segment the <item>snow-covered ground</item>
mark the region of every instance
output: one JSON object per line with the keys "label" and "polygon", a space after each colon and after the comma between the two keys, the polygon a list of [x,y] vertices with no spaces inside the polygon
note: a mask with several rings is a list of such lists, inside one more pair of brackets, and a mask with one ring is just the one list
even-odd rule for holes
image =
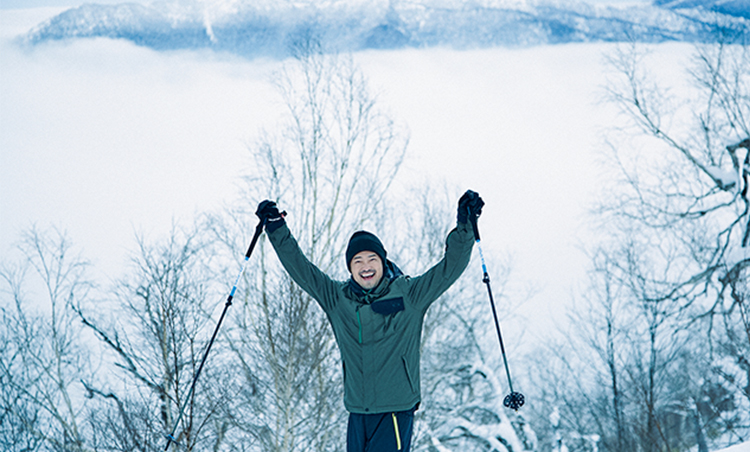
{"label": "snow-covered ground", "polygon": [[745,442],[743,443],[734,445],[724,449],[719,450],[713,452],[750,452],[750,442]]}
{"label": "snow-covered ground", "polygon": [[[282,108],[268,79],[279,63],[200,51],[158,52],[123,41],[102,39],[47,43],[31,49],[19,49],[11,39],[59,12],[60,8],[0,10],[0,255],[5,255],[20,231],[35,223],[42,227],[52,224],[65,228],[105,276],[118,276],[134,243],[134,231],[156,236],[167,233],[173,220],[190,220],[195,213],[233,202],[239,176],[247,172],[246,148],[261,127],[273,127]],[[570,44],[519,49],[502,48],[462,51],[437,48],[362,52],[354,55],[383,105],[411,129],[409,157],[401,175],[405,180],[429,176],[459,190],[470,188],[479,192],[487,203],[481,222],[485,255],[513,254],[513,282],[519,294],[527,286],[535,288],[535,295],[516,311],[519,318],[502,326],[510,344],[517,344],[523,330],[528,345],[558,322],[578,287],[584,283],[586,259],[579,246],[589,238],[587,208],[601,188],[596,161],[601,129],[617,124],[612,109],[598,102],[606,79],[603,56],[614,44]],[[669,77],[676,76],[691,47],[685,44],[659,45],[654,54]]]}

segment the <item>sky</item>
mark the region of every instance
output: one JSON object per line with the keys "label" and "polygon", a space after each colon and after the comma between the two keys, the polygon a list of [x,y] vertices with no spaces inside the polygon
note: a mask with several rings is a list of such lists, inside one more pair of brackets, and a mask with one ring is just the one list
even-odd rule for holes
{"label": "sky", "polygon": [[[151,3],[151,0],[93,0],[89,1],[83,0],[0,0],[0,9],[19,9],[45,7],[73,7],[88,3],[106,4],[127,3],[142,3],[146,4]],[[651,3],[647,0],[587,0],[588,3],[595,4],[623,4],[646,3]]]}
{"label": "sky", "polygon": [[[235,200],[239,176],[247,172],[247,147],[262,127],[273,127],[281,111],[269,79],[278,63],[200,52],[158,52],[126,42],[101,39],[47,44],[31,50],[21,50],[9,40],[55,13],[49,9],[0,13],[0,243],[0,255],[5,255],[22,230],[33,224],[62,226],[105,279],[120,276],[138,232],[153,239],[168,233],[173,221],[188,221],[198,212],[215,209]],[[601,147],[600,132],[616,123],[615,111],[599,102],[606,79],[602,58],[610,44],[577,44],[561,46],[463,51],[436,49],[360,52],[354,56],[378,96],[378,103],[410,128],[409,159],[402,170],[403,177],[430,175],[452,187],[477,190],[487,203],[480,221],[484,253],[498,262],[512,256],[512,281],[517,295],[532,287],[535,295],[516,310],[517,321],[502,327],[505,335],[541,336],[564,317],[564,309],[585,282],[586,258],[580,247],[590,238],[588,210],[603,186],[597,161]],[[655,56],[665,68],[679,68],[690,46],[672,44],[660,46]],[[469,268],[466,273],[481,283],[481,268]]]}

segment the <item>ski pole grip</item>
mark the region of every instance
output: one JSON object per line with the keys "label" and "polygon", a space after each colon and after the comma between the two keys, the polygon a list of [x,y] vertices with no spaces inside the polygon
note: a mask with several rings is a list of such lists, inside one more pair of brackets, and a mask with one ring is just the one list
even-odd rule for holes
{"label": "ski pole grip", "polygon": [[469,221],[471,222],[475,239],[478,243],[480,241],[480,237],[478,229],[477,222],[478,217],[477,216],[470,213],[469,216]]}
{"label": "ski pole grip", "polygon": [[[266,226],[268,219],[264,218],[259,221],[256,227],[255,232],[250,245],[245,255],[245,259],[249,259],[257,242],[258,239],[262,233],[264,226]],[[283,211],[279,214],[281,219],[285,218],[287,215],[287,211]]]}
{"label": "ski pole grip", "polygon": [[265,220],[261,220],[256,227],[255,232],[247,251],[245,255],[245,259],[247,260],[249,259],[258,240],[258,239],[262,232],[265,224]]}

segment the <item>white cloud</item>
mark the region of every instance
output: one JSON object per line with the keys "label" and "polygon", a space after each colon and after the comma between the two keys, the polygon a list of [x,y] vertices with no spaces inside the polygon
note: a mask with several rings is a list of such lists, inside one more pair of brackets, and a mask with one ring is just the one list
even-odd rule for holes
{"label": "white cloud", "polygon": [[[125,248],[132,242],[133,230],[165,232],[173,218],[189,219],[196,210],[208,210],[233,197],[238,174],[243,169],[246,146],[260,125],[274,116],[266,65],[206,55],[186,54],[161,54],[124,42],[94,40],[47,45],[27,51],[2,43],[0,102],[0,191],[4,192],[0,200],[0,244],[4,250],[20,230],[33,222],[56,223],[70,230],[74,239],[106,266],[106,258],[120,262]],[[108,271],[117,270],[110,261]]]}
{"label": "white cloud", "polygon": [[[259,127],[272,125],[280,108],[267,77],[277,63],[195,52],[160,53],[124,42],[101,39],[51,43],[23,51],[5,40],[0,45],[0,106],[0,250],[6,250],[21,229],[33,222],[57,224],[69,230],[72,235],[110,276],[117,272],[132,244],[134,229],[160,235],[167,232],[173,218],[190,219],[194,213],[233,200],[237,177],[246,171],[245,146]],[[575,245],[586,236],[586,207],[600,186],[593,160],[599,128],[613,123],[612,112],[595,104],[596,94],[604,80],[600,57],[608,44],[585,44],[521,49],[492,49],[460,52],[441,49],[365,52],[355,55],[375,90],[381,91],[380,101],[411,129],[410,160],[404,174],[444,176],[450,185],[477,190],[488,203],[481,221],[485,253],[511,251],[515,257],[514,279],[537,283],[543,290],[522,311],[537,331],[545,328],[542,323],[559,315],[583,273],[585,258]],[[690,47],[671,43],[657,51],[667,66]],[[4,23],[28,22],[28,17],[2,15]],[[504,326],[512,337],[518,325]]]}

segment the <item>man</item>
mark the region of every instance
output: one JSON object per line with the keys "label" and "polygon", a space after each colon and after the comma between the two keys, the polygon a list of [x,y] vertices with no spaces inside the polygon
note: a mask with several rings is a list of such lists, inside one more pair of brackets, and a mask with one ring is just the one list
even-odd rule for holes
{"label": "man", "polygon": [[321,271],[304,256],[275,203],[267,200],[260,203],[255,214],[266,224],[266,232],[283,266],[295,282],[319,303],[329,319],[341,354],[344,376],[344,405],[349,412],[347,452],[385,452],[410,450],[414,414],[421,400],[420,379],[420,343],[423,320],[429,306],[458,279],[469,263],[474,239],[470,219],[480,216],[484,203],[477,193],[469,190],[460,199],[458,205],[457,226],[447,237],[444,257],[428,271],[417,277],[405,276],[388,258],[382,242],[370,232],[358,231],[351,236],[345,255],[351,278],[346,281],[335,281]]}

